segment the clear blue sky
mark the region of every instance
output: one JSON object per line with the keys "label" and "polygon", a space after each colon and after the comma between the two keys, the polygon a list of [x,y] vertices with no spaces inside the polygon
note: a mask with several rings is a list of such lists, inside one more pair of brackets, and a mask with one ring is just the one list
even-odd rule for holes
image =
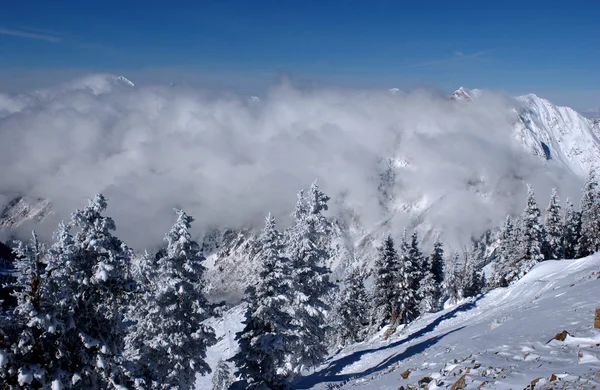
{"label": "clear blue sky", "polygon": [[103,71],[118,73],[140,83],[177,81],[258,92],[284,73],[300,84],[305,83],[408,88],[425,84],[449,91],[459,87],[500,89],[513,94],[532,92],[580,109],[600,107],[600,0],[551,1],[521,0],[479,1],[305,0],[254,1],[226,0],[160,1],[3,0],[0,18],[0,91],[15,91],[43,86],[84,72]]}

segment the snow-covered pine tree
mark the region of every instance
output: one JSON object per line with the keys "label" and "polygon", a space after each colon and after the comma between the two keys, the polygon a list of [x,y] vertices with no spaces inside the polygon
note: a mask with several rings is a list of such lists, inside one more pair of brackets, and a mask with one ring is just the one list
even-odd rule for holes
{"label": "snow-covered pine tree", "polygon": [[299,330],[293,326],[293,318],[288,311],[293,302],[292,290],[293,286],[289,259],[283,257],[284,250],[280,233],[276,229],[275,220],[269,215],[266,220],[265,226],[260,239],[262,247],[260,254],[260,269],[256,286],[252,286],[247,290],[245,298],[248,304],[244,322],[245,326],[243,330],[235,335],[240,347],[239,351],[232,359],[236,364],[238,376],[249,386],[255,388],[264,387],[275,390],[288,388],[289,384],[286,380],[291,368],[287,366],[289,358],[298,342],[297,334]]}
{"label": "snow-covered pine tree", "polygon": [[151,275],[146,290],[141,293],[131,307],[128,317],[133,323],[127,335],[125,355],[128,361],[129,375],[134,382],[134,387],[140,389],[194,389],[196,375],[211,372],[205,361],[207,348],[216,342],[214,331],[211,327],[203,323],[210,315],[209,305],[202,292],[204,269],[199,245],[191,237],[189,229],[194,219],[181,210],[176,210],[177,221],[165,237],[166,248],[161,251],[156,262],[156,271]]}
{"label": "snow-covered pine tree", "polygon": [[[411,260],[413,268],[413,288],[417,291],[419,290],[421,284],[421,280],[424,276],[425,271],[430,267],[424,255],[420,248],[420,243],[419,239],[418,234],[415,229],[411,237],[411,240],[409,252],[409,256]],[[417,293],[416,297],[416,304],[417,302],[415,318],[420,314],[418,307],[421,299],[419,294]]]}
{"label": "snow-covered pine tree", "polygon": [[315,181],[311,187],[306,197],[299,195],[295,213],[295,223],[286,231],[286,243],[288,256],[292,262],[292,279],[294,283],[295,296],[293,322],[297,327],[298,342],[290,361],[296,374],[306,368],[313,367],[321,362],[327,354],[325,335],[329,326],[326,321],[326,315],[330,307],[324,300],[333,286],[329,279],[330,270],[326,266],[329,255],[325,246],[330,229],[330,224],[322,213],[327,210],[329,197],[322,192]]}
{"label": "snow-covered pine tree", "polygon": [[434,244],[432,253],[429,258],[429,262],[431,271],[435,282],[438,286],[441,286],[443,282],[445,273],[444,266],[444,251],[442,242],[438,238]]}
{"label": "snow-covered pine tree", "polygon": [[499,244],[497,252],[498,255],[494,264],[493,265],[493,274],[491,284],[495,287],[504,287],[508,286],[508,282],[506,278],[509,266],[515,261],[516,252],[514,232],[514,228],[511,216],[508,214],[499,234]]}
{"label": "snow-covered pine tree", "polygon": [[396,250],[394,241],[389,233],[378,249],[378,256],[375,262],[375,269],[373,295],[372,320],[373,325],[378,329],[391,321],[393,315],[398,315],[399,290],[398,286],[400,259]]}
{"label": "snow-covered pine tree", "polygon": [[461,283],[461,279],[460,275],[459,266],[461,262],[460,254],[457,252],[447,257],[444,269],[445,269],[445,273],[443,286],[444,290],[444,298],[449,299],[451,303],[455,303],[462,298],[462,292],[460,287]]}
{"label": "snow-covered pine tree", "polygon": [[127,292],[130,288],[131,282],[129,275],[131,252],[126,245],[111,233],[116,228],[113,219],[102,215],[107,206],[106,198],[99,193],[85,208],[75,211],[72,215],[71,222],[73,226],[79,229],[73,240],[73,259],[66,257],[54,266],[62,269],[59,273],[64,277],[58,282],[66,288],[73,299],[72,321],[74,325],[72,330],[80,340],[82,348],[78,351],[82,366],[81,386],[106,388],[115,387],[123,383],[124,379],[121,357],[124,345],[125,326],[123,320],[123,308],[127,302]]}
{"label": "snow-covered pine tree", "polygon": [[464,262],[464,276],[462,282],[462,296],[465,298],[474,297],[481,293],[482,286],[481,283],[481,273],[477,271],[477,248],[472,248],[471,252],[466,250],[463,254]]}
{"label": "snow-covered pine tree", "polygon": [[214,370],[214,371],[211,383],[212,383],[212,390],[229,390],[233,380],[228,363],[220,358]]}
{"label": "snow-covered pine tree", "polygon": [[582,198],[580,203],[581,223],[581,234],[578,242],[577,253],[578,258],[584,257],[594,253],[600,249],[600,195],[598,192],[598,182],[594,169],[589,174],[584,185]]}
{"label": "snow-covered pine tree", "polygon": [[423,262],[423,258],[422,254],[418,248],[418,237],[415,231],[411,238],[411,243],[409,244],[406,238],[406,230],[403,236],[400,253],[400,259],[398,271],[398,317],[401,323],[407,324],[419,316],[418,306],[419,302],[418,292],[421,273],[419,266]]}
{"label": "snow-covered pine tree", "polygon": [[344,288],[341,292],[339,301],[337,305],[336,312],[338,336],[341,346],[361,341],[365,338],[365,330],[368,325],[368,296],[364,285],[363,276],[357,268],[349,272],[346,278]]}
{"label": "snow-covered pine tree", "polygon": [[422,277],[419,283],[418,296],[419,301],[419,306],[418,308],[420,313],[426,313],[435,312],[438,308],[440,297],[439,288],[439,284],[436,282],[428,259],[424,259]]}
{"label": "snow-covered pine tree", "polygon": [[14,292],[17,302],[10,318],[3,317],[0,345],[3,364],[0,364],[0,378],[5,385],[11,388],[42,388],[59,387],[69,383],[69,377],[64,359],[62,324],[56,319],[54,309],[48,295],[48,275],[45,271],[47,252],[44,245],[39,242],[37,235],[34,231],[29,246],[19,242],[16,251],[17,258],[14,263],[17,279],[9,286]]}
{"label": "snow-covered pine tree", "polygon": [[52,342],[52,347],[45,352],[53,357],[49,359],[56,368],[56,375],[51,378],[56,388],[116,388],[125,381],[121,358],[124,338],[123,308],[126,304],[129,285],[128,272],[130,253],[126,246],[111,233],[115,228],[113,220],[100,214],[107,208],[106,199],[98,194],[87,207],[72,214],[72,222],[79,230],[74,238],[70,234],[71,225],[61,223],[55,237],[55,242],[45,255],[47,265],[40,281],[44,294],[39,296],[48,309],[45,313],[45,322],[52,318],[53,325],[48,326],[44,337]]}
{"label": "snow-covered pine tree", "polygon": [[564,257],[567,259],[576,259],[578,243],[581,235],[581,215],[579,211],[575,210],[572,202],[567,197],[563,224],[564,228],[563,234],[564,252]]}
{"label": "snow-covered pine tree", "polygon": [[563,235],[564,229],[562,219],[561,207],[557,189],[553,187],[548,207],[546,209],[546,213],[544,225],[545,233],[545,259],[560,259],[564,258],[564,246]]}
{"label": "snow-covered pine tree", "polygon": [[522,216],[521,222],[520,245],[518,251],[519,254],[517,263],[512,265],[507,281],[510,283],[514,280],[518,280],[524,275],[537,263],[543,260],[542,247],[544,239],[543,236],[543,227],[540,221],[540,211],[537,205],[533,188],[529,185],[528,190],[527,204]]}

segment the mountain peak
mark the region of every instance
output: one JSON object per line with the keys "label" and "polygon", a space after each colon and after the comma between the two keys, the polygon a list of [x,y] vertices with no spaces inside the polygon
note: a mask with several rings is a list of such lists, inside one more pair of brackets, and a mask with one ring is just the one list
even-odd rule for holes
{"label": "mountain peak", "polygon": [[451,99],[461,101],[471,101],[481,95],[481,90],[477,89],[470,90],[462,86],[461,86],[451,95]]}

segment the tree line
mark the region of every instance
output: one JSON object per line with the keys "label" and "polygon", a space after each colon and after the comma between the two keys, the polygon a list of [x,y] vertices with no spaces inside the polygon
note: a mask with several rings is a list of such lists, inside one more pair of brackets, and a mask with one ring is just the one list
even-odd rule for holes
{"label": "tree line", "polygon": [[[340,288],[330,281],[329,263],[333,222],[324,215],[330,198],[314,182],[307,192],[299,192],[292,225],[280,232],[269,214],[259,238],[257,281],[246,289],[243,330],[236,334],[239,350],[230,360],[218,362],[213,377],[214,389],[239,388],[289,389],[294,378],[323,361],[331,348],[361,341],[385,328],[388,335],[401,325],[407,325],[425,313],[442,310],[445,302],[476,296],[487,289],[514,283],[540,260],[583,257],[600,250],[600,197],[594,173],[587,178],[579,212],[568,201],[564,214],[554,189],[543,222],[531,187],[525,209],[521,216],[508,216],[499,232],[496,249],[479,239],[459,253],[445,254],[442,241],[437,239],[429,256],[423,253],[417,232],[401,235],[398,246],[390,233],[383,238],[372,270],[348,269]],[[114,235],[115,222],[104,214],[108,201],[99,194],[84,208],[74,212],[69,223],[61,223],[50,246],[43,245],[34,233],[30,243],[17,245],[16,280],[10,284],[17,303],[0,315],[0,379],[12,388],[38,388],[193,389],[196,375],[205,375],[211,370],[206,361],[207,348],[216,343],[215,333],[206,320],[219,314],[219,308],[206,300],[202,250],[188,233],[194,218],[177,209],[177,220],[165,237],[165,244],[156,254],[137,254]],[[487,282],[481,269],[488,256],[495,257],[493,275]]]}

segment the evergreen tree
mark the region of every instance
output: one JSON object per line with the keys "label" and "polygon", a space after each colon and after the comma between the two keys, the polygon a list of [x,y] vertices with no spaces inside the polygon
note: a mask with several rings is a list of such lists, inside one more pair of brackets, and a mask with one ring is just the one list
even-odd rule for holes
{"label": "evergreen tree", "polygon": [[212,390],[228,390],[232,383],[232,378],[228,364],[224,360],[220,359],[217,364],[212,379]]}
{"label": "evergreen tree", "polygon": [[70,226],[63,224],[59,227],[48,264],[48,273],[52,274],[50,290],[52,295],[51,300],[59,312],[63,323],[67,325],[65,332],[66,345],[65,356],[70,356],[72,364],[69,368],[72,386],[83,388],[116,388],[125,382],[121,356],[124,346],[125,325],[123,319],[123,309],[127,304],[128,292],[131,286],[129,275],[129,265],[131,252],[126,245],[112,234],[115,229],[114,221],[110,218],[102,215],[107,206],[106,199],[99,193],[86,207],[72,213],[71,224],[79,230],[73,238],[70,233]]}
{"label": "evergreen tree", "polygon": [[424,313],[429,313],[437,310],[439,303],[439,285],[435,281],[434,275],[429,265],[429,261],[425,260],[425,271],[423,272],[423,276],[420,282],[418,293],[418,297],[420,301],[419,306],[419,312]]}
{"label": "evergreen tree", "polygon": [[460,275],[461,273],[458,269],[460,262],[460,257],[459,253],[455,253],[448,257],[445,268],[444,287],[446,297],[450,300],[451,303],[455,303],[462,298],[461,283],[461,279]]}
{"label": "evergreen tree", "polygon": [[68,361],[62,354],[64,350],[64,332],[62,324],[57,318],[48,291],[48,275],[45,270],[47,254],[46,248],[39,241],[34,231],[30,246],[19,242],[16,251],[17,257],[14,263],[17,278],[10,286],[17,301],[16,307],[12,310],[11,317],[1,317],[2,329],[0,333],[0,346],[8,348],[0,350],[0,358],[3,362],[0,366],[0,377],[5,385],[17,388],[50,388],[69,384]]}
{"label": "evergreen tree", "polygon": [[337,325],[339,338],[342,346],[352,343],[362,341],[365,335],[365,329],[368,324],[368,298],[361,273],[356,269],[349,273],[345,281],[345,286],[341,293],[341,295],[336,312],[338,321]]}
{"label": "evergreen tree", "polygon": [[558,194],[556,188],[553,188],[548,207],[546,208],[545,224],[544,228],[545,228],[546,237],[545,244],[546,242],[545,259],[562,259],[564,256],[564,249],[563,234],[564,230],[562,221],[561,208]]}
{"label": "evergreen tree", "polygon": [[444,278],[444,254],[443,245],[439,238],[435,241],[433,250],[429,258],[430,268],[436,285],[441,286],[443,282]]}
{"label": "evergreen tree", "polygon": [[418,248],[418,237],[415,231],[412,236],[410,246],[406,239],[406,231],[401,246],[401,254],[398,275],[398,295],[399,299],[398,306],[398,312],[399,318],[402,323],[407,324],[418,317],[419,313],[418,308],[419,301],[418,292],[421,276],[419,265],[422,265],[423,259],[422,254]]}
{"label": "evergreen tree", "polygon": [[286,366],[288,359],[297,343],[297,330],[292,326],[293,318],[286,310],[293,304],[293,298],[290,294],[293,287],[289,260],[283,257],[283,248],[280,235],[276,228],[274,219],[269,215],[266,220],[265,226],[261,238],[262,249],[260,256],[261,265],[259,273],[258,284],[249,288],[246,297],[248,305],[244,322],[245,326],[243,330],[236,335],[240,348],[239,352],[232,358],[238,368],[237,375],[250,386],[256,388],[265,387],[275,390],[288,388],[289,384],[285,379],[289,373],[290,367]]}
{"label": "evergreen tree", "polygon": [[393,316],[399,314],[398,310],[399,294],[398,280],[399,276],[399,258],[393,239],[389,233],[378,250],[378,256],[375,263],[375,275],[373,297],[373,321],[377,328],[381,328],[384,324],[389,323]]}
{"label": "evergreen tree", "polygon": [[464,276],[462,280],[462,296],[465,298],[474,297],[481,293],[482,287],[481,283],[482,275],[481,273],[477,271],[476,264],[477,263],[476,258],[477,255],[475,247],[471,252],[464,251]]}
{"label": "evergreen tree", "polygon": [[156,270],[148,276],[148,285],[131,307],[129,317],[134,323],[126,336],[127,346],[126,355],[135,389],[193,389],[196,375],[211,372],[205,361],[207,347],[213,345],[216,341],[213,329],[203,323],[210,315],[209,305],[202,292],[204,268],[201,263],[204,259],[200,254],[200,247],[191,237],[189,229],[194,219],[181,210],[177,210],[177,221],[165,238],[166,248],[160,251],[155,262],[150,265]]}
{"label": "evergreen tree", "polygon": [[522,216],[521,238],[520,242],[518,262],[513,264],[512,271],[515,275],[509,279],[519,279],[525,274],[538,262],[543,261],[543,256],[541,252],[543,241],[543,228],[539,221],[540,215],[540,211],[537,205],[533,189],[529,185],[527,204]]}
{"label": "evergreen tree", "polygon": [[600,249],[600,197],[598,193],[598,182],[594,171],[592,170],[586,180],[580,205],[581,221],[581,234],[578,242],[577,251],[577,257],[579,258],[591,255]]}
{"label": "evergreen tree", "polygon": [[329,270],[326,265],[329,255],[325,246],[330,232],[330,225],[322,213],[327,210],[329,197],[322,192],[315,181],[311,187],[307,196],[299,195],[295,216],[295,224],[287,231],[286,240],[289,257],[292,262],[292,266],[295,295],[293,323],[298,329],[298,343],[291,361],[294,372],[299,372],[308,367],[313,367],[321,362],[327,354],[325,335],[328,327],[326,316],[329,306],[325,300],[332,285],[329,280]]}
{"label": "evergreen tree", "polygon": [[564,235],[563,239],[564,247],[564,257],[567,259],[572,259],[576,258],[577,252],[577,247],[581,234],[581,213],[575,210],[573,205],[569,198],[567,197],[564,220]]}

